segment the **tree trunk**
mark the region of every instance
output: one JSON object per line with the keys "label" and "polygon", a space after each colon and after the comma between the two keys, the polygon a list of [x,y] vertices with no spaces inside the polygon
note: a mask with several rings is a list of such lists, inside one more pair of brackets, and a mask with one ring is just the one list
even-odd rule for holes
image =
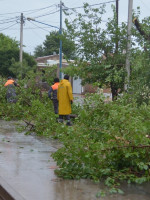
{"label": "tree trunk", "polygon": [[118,96],[118,88],[112,83],[111,82],[111,87],[112,97],[112,101],[116,100]]}

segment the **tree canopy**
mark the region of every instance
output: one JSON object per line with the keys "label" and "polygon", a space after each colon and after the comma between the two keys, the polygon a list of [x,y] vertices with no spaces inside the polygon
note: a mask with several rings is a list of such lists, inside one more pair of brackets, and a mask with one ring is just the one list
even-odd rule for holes
{"label": "tree canopy", "polygon": [[5,34],[0,33],[0,50],[4,50],[17,49],[19,48],[19,42],[14,39],[12,39],[8,36],[4,35]]}
{"label": "tree canopy", "polygon": [[[82,84],[89,83],[95,83],[99,86],[103,86],[110,87],[113,95],[113,99],[118,96],[118,93],[124,91],[124,85],[126,81],[126,71],[125,66],[126,56],[127,34],[127,24],[123,22],[119,25],[117,24],[116,11],[114,6],[112,6],[113,14],[113,18],[108,18],[104,28],[102,24],[102,18],[105,12],[105,4],[98,9],[92,8],[88,4],[84,4],[84,14],[77,13],[76,18],[71,22],[68,21],[68,19],[65,20],[67,28],[67,33],[68,37],[72,37],[76,43],[76,50],[77,58],[75,62],[70,64],[70,68],[65,69],[64,73],[68,73],[73,76],[79,76],[82,80]],[[130,61],[131,61],[131,80],[134,79],[135,71],[137,77],[137,70],[135,64],[135,62],[137,66],[136,57],[144,57],[148,60],[149,44],[148,42],[144,41],[144,39],[135,28],[132,31],[133,38],[132,45],[132,49]],[[144,24],[142,25],[146,33],[149,32],[149,20],[143,20]],[[145,60],[145,64],[148,68],[148,62],[147,64]],[[136,14],[134,12],[133,16]],[[141,64],[140,69],[141,71]]]}
{"label": "tree canopy", "polygon": [[[20,73],[25,76],[26,72],[35,67],[36,63],[32,55],[31,57],[28,53],[24,52],[23,53],[23,66],[22,68],[21,70],[21,65],[19,61],[19,42],[15,41],[15,40],[10,38],[10,37],[3,35],[5,34],[0,34],[0,72],[3,77],[11,76],[15,77],[20,75]],[[23,69],[22,73],[21,71],[22,69]]]}
{"label": "tree canopy", "polygon": [[35,57],[39,57],[48,55],[52,55],[54,52],[58,54],[59,54],[60,40],[61,38],[62,42],[62,51],[65,56],[70,59],[75,57],[75,45],[73,40],[72,40],[70,36],[69,38],[65,31],[63,31],[63,35],[62,33],[61,37],[58,31],[53,31],[48,35],[46,35],[46,38],[42,45],[38,45],[35,49],[34,54]]}

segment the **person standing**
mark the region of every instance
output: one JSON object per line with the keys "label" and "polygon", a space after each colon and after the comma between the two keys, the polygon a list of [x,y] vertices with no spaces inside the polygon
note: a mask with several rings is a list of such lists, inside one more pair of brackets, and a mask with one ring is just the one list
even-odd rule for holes
{"label": "person standing", "polygon": [[64,117],[67,121],[67,125],[69,126],[71,125],[70,118],[71,109],[71,105],[73,102],[72,88],[70,83],[69,80],[69,76],[67,75],[65,75],[63,80],[61,80],[59,85],[58,88],[57,96],[59,107],[59,122],[63,122]]}
{"label": "person standing", "polygon": [[55,114],[58,114],[58,106],[57,93],[59,82],[59,78],[55,78],[54,81],[54,83],[50,88],[48,92],[48,96],[53,102],[54,110]]}
{"label": "person standing", "polygon": [[4,85],[7,89],[6,96],[7,102],[12,103],[16,103],[17,101],[16,95],[17,97],[15,87],[18,86],[19,86],[13,79],[12,77],[8,77],[8,79],[6,83]]}

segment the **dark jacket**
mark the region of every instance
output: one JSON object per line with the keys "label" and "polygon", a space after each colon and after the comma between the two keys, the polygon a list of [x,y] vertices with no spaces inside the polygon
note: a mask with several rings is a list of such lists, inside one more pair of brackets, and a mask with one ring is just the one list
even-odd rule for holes
{"label": "dark jacket", "polygon": [[59,82],[56,83],[50,87],[50,90],[48,92],[48,97],[51,99],[57,99],[57,93]]}
{"label": "dark jacket", "polygon": [[15,86],[17,86],[17,84],[14,80],[10,79],[5,83],[4,87],[5,86],[7,89],[6,95],[7,101],[8,102],[16,102],[17,101],[16,96],[17,96],[16,93]]}

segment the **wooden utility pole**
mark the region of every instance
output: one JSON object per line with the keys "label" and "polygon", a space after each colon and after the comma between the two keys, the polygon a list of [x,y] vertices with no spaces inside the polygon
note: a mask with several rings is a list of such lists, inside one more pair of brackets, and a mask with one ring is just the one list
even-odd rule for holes
{"label": "wooden utility pole", "polygon": [[128,3],[128,22],[127,37],[127,43],[126,58],[126,65],[127,77],[125,87],[124,89],[127,90],[129,86],[130,76],[130,65],[131,49],[131,36],[132,20],[132,12],[133,4],[133,0],[129,0]]}
{"label": "wooden utility pole", "polygon": [[[62,78],[62,71],[61,73],[62,65],[62,41],[60,37],[60,42],[59,57],[59,75],[60,81]],[[60,27],[59,32],[61,38],[62,32],[62,6],[63,4],[61,0],[60,1]]]}
{"label": "wooden utility pole", "polygon": [[24,24],[23,17],[23,13],[21,13],[20,26],[20,55],[19,59],[20,57],[21,71],[21,77],[22,75],[22,68],[23,54],[23,22]]}
{"label": "wooden utility pole", "polygon": [[116,54],[118,51],[118,16],[119,4],[119,0],[116,0],[116,18],[117,28],[116,41]]}

